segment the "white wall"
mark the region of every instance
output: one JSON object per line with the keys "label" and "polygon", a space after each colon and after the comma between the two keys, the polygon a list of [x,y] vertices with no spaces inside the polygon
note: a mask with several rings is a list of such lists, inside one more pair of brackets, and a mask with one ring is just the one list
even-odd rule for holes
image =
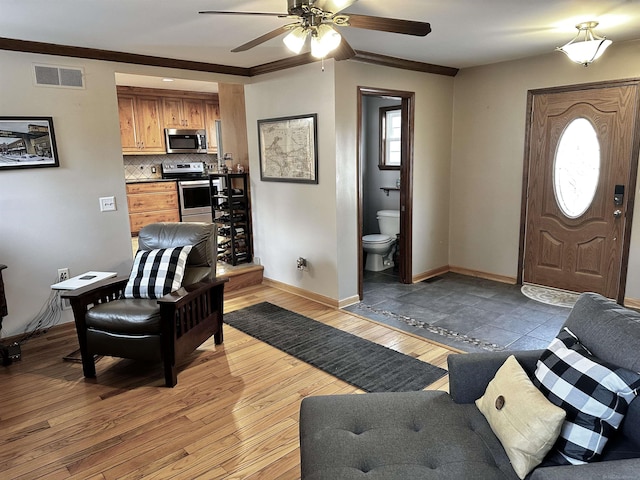
{"label": "white wall", "polygon": [[[252,211],[254,226],[254,249],[264,266],[264,277],[290,285],[333,299],[338,299],[338,285],[336,280],[338,275],[336,221],[336,167],[334,71],[334,61],[325,61],[325,71],[321,70],[320,64],[316,63],[263,76],[251,85],[245,86],[245,102],[246,106],[252,195]],[[318,184],[309,184],[261,181],[258,149],[257,120],[264,119],[317,113],[318,143]],[[300,271],[295,267],[298,256],[308,260],[308,271]]]}
{"label": "white wall", "polygon": [[[255,242],[255,254],[263,261],[265,277],[345,303],[357,297],[358,264],[357,257],[360,244],[357,221],[358,198],[357,193],[357,86],[363,86],[416,92],[414,184],[413,267],[414,275],[446,265],[448,261],[449,164],[450,160],[453,78],[411,72],[353,62],[325,61],[325,72],[317,63],[260,77],[251,85],[245,86],[250,160]],[[319,185],[263,182],[259,180],[259,160],[257,148],[257,119],[318,112]],[[300,256],[307,258],[311,267],[308,272],[297,272],[294,261]]]}
{"label": "white wall", "polygon": [[449,223],[449,181],[452,133],[453,77],[414,72],[356,62],[338,62],[336,68],[336,105],[337,161],[343,184],[337,191],[345,196],[339,202],[339,233],[343,256],[340,260],[340,283],[346,282],[345,295],[357,284],[357,266],[354,262],[359,242],[357,235],[357,180],[356,175],[357,153],[357,87],[366,87],[415,92],[414,159],[413,184],[413,246],[412,269],[414,278],[432,270],[448,265]]}
{"label": "white wall", "polygon": [[[640,77],[640,41],[623,43],[614,43],[599,60],[587,68],[572,63],[563,55],[555,52],[542,56],[488,66],[462,70],[455,78],[454,127],[452,148],[450,264],[474,270],[515,278],[517,271],[526,112],[527,91],[531,89],[636,77]],[[640,210],[640,203],[636,203],[635,222],[632,235],[627,292],[627,297],[640,299]]]}
{"label": "white wall", "polygon": [[[26,116],[52,116],[60,164],[60,168],[9,170],[0,172],[0,259],[9,267],[4,273],[9,315],[4,320],[3,335],[19,334],[38,311],[50,294],[50,285],[55,282],[58,267],[69,267],[72,275],[89,270],[111,270],[125,273],[130,266],[131,255],[122,158],[120,147],[117,107],[113,74],[107,64],[69,59],[60,60],[47,57],[7,52],[0,52],[2,71],[0,78],[0,110],[3,115]],[[85,67],[86,85],[85,90],[37,87],[32,84],[32,62]],[[115,195],[118,208],[116,212],[100,213],[98,197]]]}
{"label": "white wall", "polygon": [[[50,287],[55,281],[58,267],[69,267],[72,276],[91,270],[107,270],[127,274],[131,268],[132,256],[125,189],[123,160],[121,152],[114,71],[205,80],[244,83],[247,79],[202,73],[24,53],[0,51],[0,116],[52,116],[61,167],[0,171],[0,262],[9,265],[3,272],[9,313],[3,322],[2,337],[19,335],[36,315],[50,295]],[[81,67],[85,69],[86,89],[82,90],[33,86],[32,63]],[[100,213],[98,197],[115,195],[118,208],[116,212]],[[62,322],[72,321],[70,309],[63,312]]]}

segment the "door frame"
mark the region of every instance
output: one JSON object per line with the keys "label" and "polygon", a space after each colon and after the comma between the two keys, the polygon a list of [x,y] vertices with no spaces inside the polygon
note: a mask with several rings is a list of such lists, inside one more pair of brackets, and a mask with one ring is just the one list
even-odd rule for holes
{"label": "door frame", "polygon": [[[522,187],[521,200],[521,211],[517,284],[523,284],[527,206],[529,179],[531,132],[533,116],[533,100],[536,95],[559,93],[617,87],[628,85],[637,86],[640,93],[640,78],[598,82],[528,90],[527,95],[525,137]],[[638,169],[638,164],[640,153],[640,107],[640,99],[636,96],[636,128],[633,134],[632,156],[629,173],[629,186],[626,190],[626,225],[623,240],[619,282],[616,302],[623,305],[626,288],[630,245]]]}
{"label": "door frame", "polygon": [[368,96],[380,97],[385,96],[397,97],[401,99],[401,133],[402,139],[400,177],[400,250],[402,254],[400,258],[399,272],[400,282],[407,284],[412,284],[412,229],[413,207],[413,165],[415,92],[357,86],[357,163],[358,229],[358,290],[359,300],[363,299],[363,280],[364,258],[362,246],[363,226],[363,183],[362,174],[364,161],[364,143],[362,109],[363,105],[363,97]]}

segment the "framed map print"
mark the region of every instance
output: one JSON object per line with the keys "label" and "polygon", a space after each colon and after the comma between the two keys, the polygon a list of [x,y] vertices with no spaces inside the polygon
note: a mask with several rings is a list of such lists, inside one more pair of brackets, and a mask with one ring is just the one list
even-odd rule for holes
{"label": "framed map print", "polygon": [[53,127],[52,117],[0,117],[0,169],[32,168],[45,167],[58,167],[59,163]]}
{"label": "framed map print", "polygon": [[270,181],[306,183],[318,184],[318,167],[316,138],[317,134],[317,113],[297,116],[258,120],[258,131],[261,181]]}

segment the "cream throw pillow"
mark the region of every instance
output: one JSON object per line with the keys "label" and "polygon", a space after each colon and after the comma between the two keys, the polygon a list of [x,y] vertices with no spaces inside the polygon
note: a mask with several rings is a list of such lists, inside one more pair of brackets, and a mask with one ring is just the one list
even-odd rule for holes
{"label": "cream throw pillow", "polygon": [[517,475],[522,479],[541,462],[558,438],[566,414],[564,410],[552,404],[532,383],[514,356],[508,358],[487,387],[484,395],[476,401],[476,405],[486,418],[505,450]]}

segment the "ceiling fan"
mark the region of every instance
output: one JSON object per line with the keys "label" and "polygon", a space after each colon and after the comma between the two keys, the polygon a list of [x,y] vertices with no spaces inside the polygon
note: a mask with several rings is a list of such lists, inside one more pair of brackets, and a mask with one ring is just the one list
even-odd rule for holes
{"label": "ceiling fan", "polygon": [[409,20],[405,20],[354,14],[338,14],[343,10],[354,4],[358,0],[287,0],[288,6],[287,13],[220,11],[200,11],[199,14],[273,16],[295,20],[233,49],[232,52],[240,52],[248,50],[280,35],[289,32],[283,40],[286,46],[294,53],[300,53],[308,38],[310,38],[312,56],[321,59],[333,51],[333,59],[344,60],[353,57],[356,53],[333,27],[351,27],[418,36],[425,36],[432,31],[429,23]]}

